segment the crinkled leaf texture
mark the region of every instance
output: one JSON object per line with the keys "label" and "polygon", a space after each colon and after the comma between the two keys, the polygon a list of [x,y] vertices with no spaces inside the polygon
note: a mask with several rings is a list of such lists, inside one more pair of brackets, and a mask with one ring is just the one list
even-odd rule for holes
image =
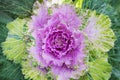
{"label": "crinkled leaf texture", "polygon": [[[109,64],[106,59],[107,59],[106,55],[103,56],[104,53],[105,52],[106,52],[112,47],[113,47],[115,39],[115,35],[114,34],[110,28],[110,21],[108,17],[101,14],[100,16],[96,15],[96,13],[88,10],[88,12],[85,11],[86,15],[88,18],[87,19],[82,16],[85,22],[82,22],[85,24],[83,25],[82,26],[87,40],[86,41],[87,45],[88,43],[87,47],[89,51],[89,53],[93,55],[96,54],[95,56],[100,55],[96,53],[103,53],[103,54],[98,57],[98,59],[90,60],[89,65],[89,73],[91,78],[95,80],[101,80],[99,79],[107,80],[109,78],[111,70],[111,66]],[[24,40],[25,36],[26,36],[24,30],[24,26],[25,28],[26,21],[20,19],[16,19],[16,20],[8,24],[7,27],[9,30],[8,36],[6,40],[2,45],[3,47],[4,53],[7,57],[9,60],[13,60],[18,63],[21,63],[23,68],[22,71],[25,76],[25,78],[29,78],[35,80],[46,80],[46,79],[37,69],[37,67],[34,67],[32,61],[26,60],[24,60],[27,56],[26,51],[26,40]],[[95,33],[95,34],[93,34],[91,33],[95,31]],[[110,33],[106,35],[106,32]],[[96,46],[96,44],[99,45],[101,46]],[[96,20],[94,23],[94,19]],[[96,32],[97,32],[98,32],[97,35]],[[89,80],[91,79],[89,78],[88,78]],[[83,12],[82,15],[84,14]],[[102,55],[102,59],[101,57]],[[86,26],[88,27],[85,27]],[[95,37],[97,38],[94,38]],[[93,56],[92,57],[93,59]],[[23,59],[23,62],[22,61]],[[102,74],[104,75],[101,75]],[[86,77],[87,79],[87,76]]]}
{"label": "crinkled leaf texture", "polygon": [[9,60],[13,60],[17,63],[19,63],[24,59],[27,54],[26,53],[26,44],[24,40],[23,39],[25,33],[23,32],[23,28],[25,25],[26,21],[25,20],[17,19],[16,20],[7,24],[7,27],[9,31],[8,36],[5,42],[2,43],[2,46],[4,55],[6,55],[6,56]]}
{"label": "crinkled leaf texture", "polygon": [[104,55],[92,62],[87,63],[89,64],[89,70],[87,74],[86,72],[86,75],[81,77],[80,80],[108,80],[110,78],[112,67],[108,62],[107,58],[108,58],[107,54],[104,54]]}
{"label": "crinkled leaf texture", "polygon": [[[22,62],[22,72],[25,76],[26,79],[39,80],[46,80],[48,79],[44,76],[46,75],[42,73],[39,69],[39,67],[35,67],[36,65],[36,63],[31,61],[32,60],[27,59],[26,61]],[[33,67],[33,65],[34,65],[34,66]]]}
{"label": "crinkled leaf texture", "polygon": [[[109,17],[102,14],[98,16],[94,14],[90,14],[93,15],[89,18],[89,22],[90,22],[87,26],[86,28],[91,30],[86,30],[88,31],[86,32],[88,37],[88,42],[89,40],[93,47],[97,49],[95,50],[99,50],[101,52],[108,52],[114,45],[114,43],[116,39],[115,40],[115,35],[112,29],[110,28],[111,24]],[[95,24],[94,22],[95,20]],[[90,28],[91,26],[91,29]]]}
{"label": "crinkled leaf texture", "polygon": [[[8,24],[7,27],[9,30],[8,36],[5,42],[3,43],[2,44],[4,54],[6,55],[9,60],[14,60],[14,61],[22,64],[22,69],[23,67],[22,71],[25,76],[25,78],[29,78],[35,80],[46,80],[46,79],[43,75],[39,70],[37,70],[38,67],[33,66],[33,62],[32,61],[27,59],[28,60],[24,60],[28,55],[26,53],[26,40],[24,40],[26,33],[24,31],[25,26],[26,22],[25,20],[21,19],[16,19],[16,20]],[[107,57],[106,56],[102,56],[102,58],[100,58],[93,60],[92,61],[88,63],[89,67],[89,73],[94,80],[97,80],[102,79],[106,80],[110,77],[111,67],[107,61]],[[86,36],[88,40],[88,44],[89,42],[90,44],[89,39],[90,38],[92,37]],[[90,54],[94,54],[90,52],[93,50],[89,50]],[[90,17],[87,19],[90,20],[92,18]],[[94,12],[90,12],[92,13],[92,15],[91,13],[92,17]],[[91,47],[96,46],[92,45],[89,46]],[[85,23],[88,24],[88,28],[90,23]],[[100,76],[99,76],[100,74],[104,74]],[[84,30],[87,28],[82,29]],[[85,32],[87,33],[86,30]],[[89,22],[91,21],[87,21]],[[90,32],[89,30],[88,32]],[[94,42],[92,43],[94,44]],[[104,52],[103,50],[102,52]],[[23,63],[22,61],[23,59]],[[100,18],[101,20],[101,17]],[[87,76],[86,77],[87,79]]]}
{"label": "crinkled leaf texture", "polygon": [[112,69],[111,71],[111,66],[108,62],[107,59],[108,59],[106,51],[107,53],[114,45],[114,43],[116,39],[115,35],[113,31],[110,27],[111,27],[111,22],[108,16],[107,16],[103,14],[98,14],[94,11],[88,10],[81,10],[81,12],[79,13],[81,17],[82,22],[83,20],[82,24],[80,28],[83,32],[86,37],[86,48],[87,46],[86,50],[88,50],[89,59],[88,66],[88,73],[86,73],[86,75],[80,78],[82,79],[79,80],[102,80],[100,79],[104,80],[108,80],[110,77],[111,73]]}
{"label": "crinkled leaf texture", "polygon": [[119,62],[120,64],[120,57],[119,59],[120,55],[120,14],[119,16],[120,12],[120,4],[119,6],[120,0],[84,0],[83,7],[85,9],[97,10],[98,13],[102,13],[107,15],[111,18],[112,24],[112,28],[117,37],[117,40],[116,40],[114,48],[113,48],[109,51],[109,55],[108,60],[109,58],[109,63],[111,64],[113,68],[112,69],[112,74],[110,79],[108,80],[120,80],[120,74],[119,76],[120,72],[120,67]]}
{"label": "crinkled leaf texture", "polygon": [[12,22],[8,23],[7,25],[8,31],[9,29],[8,36],[5,42],[2,43],[3,52],[4,54],[7,58],[7,59],[12,60],[16,63],[20,63],[22,66],[22,71],[25,76],[26,79],[41,80],[46,80],[46,78],[41,73],[32,63],[35,63],[34,62],[34,61],[32,62],[32,60],[28,60],[29,56],[28,58],[27,48],[27,44],[28,44],[27,40],[28,40],[27,29],[26,27],[28,27],[24,24],[27,24],[25,19],[20,19],[18,18]]}
{"label": "crinkled leaf texture", "polygon": [[[12,61],[8,61],[5,56],[1,55],[3,54],[2,51],[1,44],[0,46],[0,80],[24,80],[24,77],[23,77],[20,65],[13,63]],[[6,40],[4,39],[7,37],[7,33],[8,31],[6,27],[5,26],[7,25],[0,23],[0,43]]]}
{"label": "crinkled leaf texture", "polygon": [[111,66],[108,62],[108,59],[107,61],[108,57],[106,53],[105,55],[104,55],[100,58],[95,60],[95,61],[89,63],[90,65],[89,74],[90,72],[90,74],[94,80],[102,80],[100,79],[104,80],[108,80],[110,78],[111,72],[112,67]]}
{"label": "crinkled leaf texture", "polygon": [[116,39],[116,37],[112,29],[111,28],[111,22],[108,16],[103,14],[98,15],[95,11],[87,10],[81,10],[81,12],[79,13],[81,16],[82,22],[83,20],[82,25],[80,29],[84,31],[83,32],[86,37],[86,43],[87,49],[92,57],[95,58],[102,56],[102,53],[108,52],[113,46],[114,48],[114,43]]}
{"label": "crinkled leaf texture", "polygon": [[[11,61],[9,61],[6,59],[7,58],[1,55],[0,56],[0,80],[24,80],[24,77],[22,73],[21,68],[19,64],[16,64]],[[1,51],[0,54],[2,54]]]}

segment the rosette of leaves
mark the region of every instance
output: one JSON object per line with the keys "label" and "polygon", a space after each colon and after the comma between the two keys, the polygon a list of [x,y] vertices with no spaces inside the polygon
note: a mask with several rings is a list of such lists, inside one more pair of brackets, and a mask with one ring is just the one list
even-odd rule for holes
{"label": "rosette of leaves", "polygon": [[[111,22],[108,16],[101,14],[102,15],[97,15],[97,13],[90,10],[84,10],[78,9],[78,13],[83,16],[81,17],[83,20],[84,21],[81,29],[79,30],[83,30],[84,33],[86,37],[86,44],[88,44],[87,47],[88,52],[89,56],[89,62],[86,64],[90,65],[88,67],[88,71],[85,75],[80,78],[80,80],[108,80],[110,76],[111,72],[111,66],[108,62],[107,59],[108,57],[106,52],[107,52],[114,46],[113,42],[115,41],[115,36],[113,32],[110,27],[111,26]],[[27,45],[28,47],[27,43],[26,45],[28,38],[26,40],[26,37],[30,37],[25,35],[29,34],[25,32],[27,32],[27,28],[26,21],[25,19],[16,19],[16,20],[12,22],[7,24],[7,27],[9,31],[8,36],[5,42],[3,43],[2,44],[4,56],[5,54],[6,56],[9,60],[13,60],[14,62],[22,64],[23,70],[22,68],[23,73],[27,79],[29,78],[35,80],[46,80],[46,79],[41,72],[37,71],[37,67],[36,66],[32,66],[35,62],[33,61],[31,65],[31,61],[27,58],[29,57],[27,53]],[[92,17],[99,18],[94,25],[91,25],[102,34],[102,36],[98,34],[99,35],[94,35],[94,34],[91,36],[97,36],[97,39],[95,39],[91,37],[86,33],[91,32],[93,31],[84,31],[87,27],[85,26],[88,26],[90,21],[92,21]],[[106,35],[106,32],[108,32],[108,35]],[[80,3],[80,2],[76,4],[78,5]],[[102,21],[105,21],[103,24]],[[99,25],[99,27],[97,26],[95,25]],[[38,76],[41,75],[42,77]],[[84,15],[86,14],[87,16]],[[96,46],[99,45],[101,46]],[[80,6],[76,6],[78,7]],[[101,41],[102,39],[102,43]],[[37,65],[36,63],[35,65]],[[81,9],[81,6],[80,7]]]}

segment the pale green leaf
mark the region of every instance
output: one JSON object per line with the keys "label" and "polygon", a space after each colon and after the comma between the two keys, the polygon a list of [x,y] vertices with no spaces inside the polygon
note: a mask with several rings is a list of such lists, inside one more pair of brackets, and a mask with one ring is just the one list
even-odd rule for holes
{"label": "pale green leaf", "polygon": [[111,74],[112,68],[112,67],[108,62],[107,58],[108,58],[107,54],[105,53],[104,55],[97,59],[93,61],[88,63],[89,64],[88,68],[88,72],[83,76],[81,76],[79,80],[109,80]]}
{"label": "pale green leaf", "polygon": [[25,35],[23,32],[23,28],[26,23],[27,22],[23,19],[17,19],[12,22],[8,23],[6,27],[8,28],[9,32],[8,34],[11,35],[19,35],[17,36],[21,37]]}
{"label": "pale green leaf", "polygon": [[107,58],[108,58],[107,54],[105,52],[105,55],[100,58],[95,60],[95,61],[89,63],[90,67],[89,65],[89,72],[91,76],[93,79],[94,80],[108,80],[110,77],[112,69],[112,67],[108,62]]}
{"label": "pale green leaf", "polygon": [[18,63],[22,61],[24,58],[25,60],[25,56],[27,56],[26,49],[26,45],[24,41],[15,39],[13,38],[7,38],[7,41],[3,42],[2,46],[3,44],[3,52],[5,56],[6,54],[6,56],[9,60],[13,60]]}
{"label": "pale green leaf", "polygon": [[[87,35],[88,39],[88,40],[92,45],[93,43],[94,48],[97,50],[101,51],[102,52],[106,52],[110,50],[114,45],[114,43],[116,39],[115,35],[111,28],[110,29],[111,25],[111,22],[108,16],[102,14],[100,15],[92,14],[92,15],[89,19],[88,27],[89,25],[91,27],[91,31],[90,29]],[[90,24],[91,23],[92,24],[93,23],[92,27]],[[95,23],[92,22],[95,21]]]}
{"label": "pale green leaf", "polygon": [[45,74],[40,71],[39,67],[37,67],[35,66],[35,62],[30,61],[32,60],[27,59],[27,60],[22,62],[22,72],[24,75],[26,79],[39,80],[47,80],[47,77],[46,79]]}
{"label": "pale green leaf", "polygon": [[92,53],[92,57],[100,57],[101,55],[101,53],[108,52],[114,45],[114,43],[116,39],[116,37],[112,29],[111,28],[111,21],[107,15],[101,14],[97,14],[96,11],[86,10],[82,10],[80,11],[79,12],[80,16],[81,15],[82,22],[83,21],[81,26],[80,27],[80,31],[81,29],[86,37],[87,50],[88,50],[91,55]]}
{"label": "pale green leaf", "polygon": [[22,19],[18,19],[14,20],[14,21],[7,24],[7,27],[9,31],[8,34],[8,36],[5,42],[2,43],[3,52],[6,57],[10,60],[14,60],[16,63],[20,63],[27,55],[26,50],[26,41],[23,39],[26,34],[24,31],[24,27],[26,23],[26,21]]}

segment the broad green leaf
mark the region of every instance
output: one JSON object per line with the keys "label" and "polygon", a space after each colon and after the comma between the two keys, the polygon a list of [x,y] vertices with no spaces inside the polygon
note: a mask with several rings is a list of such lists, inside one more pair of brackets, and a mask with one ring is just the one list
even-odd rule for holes
{"label": "broad green leaf", "polygon": [[116,39],[116,37],[112,29],[111,28],[111,22],[110,18],[106,15],[102,14],[98,14],[94,11],[88,10],[81,10],[79,14],[82,15],[81,18],[83,22],[81,27],[80,28],[82,31],[83,29],[83,32],[86,37],[87,50],[88,50],[91,56],[96,58],[101,56],[101,53],[108,52],[113,46],[114,48],[114,43]]}
{"label": "broad green leaf", "polygon": [[[120,61],[120,36],[118,36],[117,41],[115,43],[115,47],[110,50],[109,55],[109,62],[113,67],[112,74],[110,80],[119,80],[120,78],[119,73],[120,75],[120,63],[119,65]],[[119,27],[118,30],[120,30]],[[119,33],[118,35],[120,35]]]}
{"label": "broad green leaf", "polygon": [[102,8],[105,8],[107,3],[108,5],[111,0],[84,0],[83,5],[84,10],[85,8],[95,10],[99,11],[97,10],[102,10]]}
{"label": "broad green leaf", "polygon": [[7,27],[9,31],[8,36],[5,42],[2,43],[3,52],[6,57],[10,60],[14,60],[16,63],[20,63],[24,58],[25,60],[26,55],[27,57],[26,48],[26,41],[23,39],[26,37],[23,37],[27,34],[24,32],[24,26],[25,28],[26,21],[22,19],[18,19],[14,20],[14,21],[7,24]]}
{"label": "broad green leaf", "polygon": [[88,73],[86,73],[86,75],[81,77],[79,80],[108,80],[110,77],[112,69],[112,67],[108,62],[107,58],[108,58],[107,54],[105,53],[104,55],[97,59],[93,61],[88,63],[89,65],[88,69]]}
{"label": "broad green leaf", "polygon": [[46,80],[48,79],[44,76],[46,75],[41,72],[39,67],[36,67],[36,63],[31,61],[32,60],[27,59],[27,60],[22,62],[22,72],[24,75],[26,79],[39,80]]}
{"label": "broad green leaf", "polygon": [[118,13],[120,13],[120,4],[119,6],[120,0],[111,0],[111,2],[110,2],[113,7],[115,8]]}
{"label": "broad green leaf", "polygon": [[120,80],[120,69],[115,67],[113,67],[112,75],[111,76],[110,80]]}
{"label": "broad green leaf", "polygon": [[96,34],[91,38],[95,38],[95,35],[97,39],[90,39],[94,41],[91,41],[95,43],[93,43],[94,47],[98,48],[98,50],[105,52],[109,51],[114,45],[114,43],[116,39],[115,35],[111,28],[110,29],[111,25],[111,22],[108,16],[106,16],[102,14],[98,16],[97,15],[96,20],[98,18],[97,22],[95,24],[97,25],[93,25],[94,27],[94,29],[95,27],[97,32],[98,30],[97,34]]}
{"label": "broad green leaf", "polygon": [[21,40],[17,40],[13,38],[7,38],[7,41],[6,41],[2,44],[3,48],[3,52],[5,56],[6,54],[6,56],[9,60],[13,60],[18,63],[22,61],[24,58],[25,60],[25,58],[27,55],[26,50],[26,46],[25,42]]}
{"label": "broad green leaf", "polygon": [[5,28],[6,25],[2,23],[0,23],[0,43],[6,40],[4,39],[7,37],[7,33],[8,31],[6,27]]}
{"label": "broad green leaf", "polygon": [[[4,12],[11,15],[11,14],[14,14],[14,17],[17,16],[21,17],[25,17],[31,15],[32,10],[32,6],[35,0],[0,0],[0,11]],[[11,16],[10,15],[10,17],[11,17]],[[13,15],[12,15],[12,16],[13,16]]]}
{"label": "broad green leaf", "polygon": [[108,80],[110,77],[112,68],[110,64],[108,62],[107,58],[108,58],[107,54],[103,56],[100,58],[95,60],[95,61],[88,63],[90,64],[89,71],[90,75],[92,76],[93,80]]}
{"label": "broad green leaf", "polygon": [[13,18],[9,16],[9,15],[3,12],[0,12],[0,23],[4,23],[5,24],[13,20]]}
{"label": "broad green leaf", "polygon": [[11,36],[17,36],[23,38],[21,37],[25,35],[23,30],[26,23],[27,22],[23,19],[17,19],[12,22],[8,23],[6,27],[7,27],[9,31],[8,36],[8,37]]}
{"label": "broad green leaf", "polygon": [[22,74],[20,65],[19,65],[7,60],[4,56],[0,55],[0,80],[24,80],[24,76]]}
{"label": "broad green leaf", "polygon": [[[1,55],[3,54],[2,51],[1,44],[0,47],[0,80],[24,80],[24,76],[22,74],[20,65],[19,65],[7,60],[5,56]],[[0,23],[0,43],[6,40],[4,39],[7,37],[7,33],[8,31],[6,27],[5,28],[6,25],[2,23]]]}

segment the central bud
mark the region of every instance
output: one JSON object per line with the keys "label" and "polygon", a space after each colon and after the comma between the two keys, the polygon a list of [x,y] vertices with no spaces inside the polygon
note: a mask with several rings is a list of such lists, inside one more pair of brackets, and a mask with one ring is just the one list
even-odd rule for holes
{"label": "central bud", "polygon": [[58,29],[58,27],[52,31],[52,33],[48,35],[47,39],[46,42],[47,40],[46,45],[47,53],[51,54],[55,57],[60,58],[65,55],[66,55],[69,50],[69,47],[70,49],[73,44],[74,40],[72,37],[72,34],[71,33],[67,28],[62,26],[61,28],[60,25]]}
{"label": "central bud", "polygon": [[61,32],[63,31],[57,31],[59,32],[55,32],[50,36],[52,39],[50,42],[50,46],[54,49],[61,52],[65,52],[68,48],[70,43],[69,36],[65,33]]}

